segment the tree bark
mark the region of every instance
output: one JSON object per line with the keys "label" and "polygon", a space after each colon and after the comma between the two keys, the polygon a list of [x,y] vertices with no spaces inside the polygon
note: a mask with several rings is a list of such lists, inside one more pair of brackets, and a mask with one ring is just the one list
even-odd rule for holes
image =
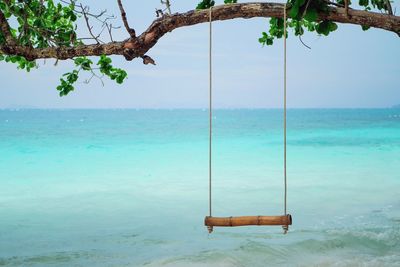
{"label": "tree bark", "polygon": [[[166,15],[156,20],[150,25],[146,31],[136,38],[130,38],[120,42],[112,42],[104,44],[99,44],[83,45],[72,47],[56,47],[37,49],[21,46],[9,43],[0,46],[0,52],[4,54],[23,56],[30,60],[45,58],[68,59],[80,56],[120,55],[124,55],[127,60],[131,60],[138,57],[142,57],[167,33],[179,28],[207,22],[209,19],[209,10],[193,10],[185,13],[178,13],[171,15]],[[329,7],[328,13],[318,13],[318,20],[328,20],[340,23],[369,26],[369,27],[378,28],[396,33],[400,36],[400,16],[396,16],[366,11],[350,9],[348,17],[344,8]],[[283,18],[284,10],[284,4],[276,3],[243,3],[241,4],[230,4],[213,7],[213,21],[219,21],[240,18],[246,19],[258,17],[271,18]],[[2,23],[1,28],[3,31],[8,29]]]}

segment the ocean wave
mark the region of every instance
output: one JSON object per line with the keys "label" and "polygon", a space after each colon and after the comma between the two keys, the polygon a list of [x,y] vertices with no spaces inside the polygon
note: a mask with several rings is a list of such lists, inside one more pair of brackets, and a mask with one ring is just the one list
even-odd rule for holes
{"label": "ocean wave", "polygon": [[[205,250],[194,254],[163,259],[156,260],[142,265],[151,267],[158,266],[179,266],[196,267],[201,266],[230,267],[253,266],[251,267],[266,266],[368,266],[400,266],[400,231],[396,228],[376,228],[372,229],[362,229],[358,230],[350,229],[336,229],[321,231],[302,231],[291,233],[295,237],[289,239],[298,241],[287,243],[277,243],[269,238],[263,240],[259,239],[255,241],[254,238],[248,239],[231,249],[221,249],[221,248]],[[281,242],[287,242],[285,238]],[[310,238],[305,239],[306,235]]]}
{"label": "ocean wave", "polygon": [[[183,251],[166,249],[175,252],[169,256],[163,253],[151,252],[152,249],[159,249],[181,244],[161,239],[138,238],[137,234],[130,233],[119,237],[124,240],[128,239],[135,242],[125,242],[119,243],[119,239],[113,241],[111,245],[118,243],[120,247],[128,250],[114,252],[98,250],[57,252],[47,254],[4,258],[0,259],[0,266],[121,266],[121,262],[126,266],[164,266],[168,267],[173,266],[197,267],[201,266],[218,267],[242,267],[249,266],[253,267],[276,266],[361,266],[365,267],[380,266],[400,266],[400,227],[396,224],[390,227],[356,228],[339,228],[324,230],[293,230],[287,235],[259,233],[216,233],[211,240],[207,242],[207,247]],[[135,254],[139,244],[148,248],[139,253],[149,255],[140,259]]]}
{"label": "ocean wave", "polygon": [[77,261],[81,262],[86,259],[86,260],[95,257],[94,253],[88,252],[76,252],[70,251],[72,252],[58,252],[49,254],[28,256],[17,256],[6,258],[0,258],[0,266],[46,266],[50,265],[65,266],[80,266],[73,263]]}

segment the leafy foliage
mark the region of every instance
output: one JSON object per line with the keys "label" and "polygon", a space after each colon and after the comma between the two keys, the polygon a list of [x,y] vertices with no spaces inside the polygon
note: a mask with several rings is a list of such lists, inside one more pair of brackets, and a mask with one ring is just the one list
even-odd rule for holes
{"label": "leafy foliage", "polygon": [[112,60],[109,57],[102,55],[99,60],[97,64],[98,65],[100,66],[100,72],[104,74],[110,78],[110,79],[115,80],[118,84],[122,84],[127,75],[126,71],[123,70],[118,68],[114,68],[111,64]]}
{"label": "leafy foliage", "polygon": [[213,0],[203,0],[197,5],[196,9],[207,9],[215,5],[215,1]]}
{"label": "leafy foliage", "polygon": [[53,0],[42,1],[38,0],[22,1],[11,0],[9,1],[0,1],[0,8],[7,19],[17,20],[18,26],[12,30],[13,35],[18,41],[19,45],[29,46],[35,48],[45,48],[53,45],[70,46],[77,44],[76,35],[76,27],[74,23],[77,19],[77,16],[74,11],[75,7],[74,2],[69,5],[55,4]]}
{"label": "leafy foliage", "polygon": [[[215,1],[213,0],[203,0],[197,5],[196,9],[200,10],[203,9],[207,9],[215,5]],[[224,3],[227,4],[237,3],[237,0],[224,0]]]}
{"label": "leafy foliage", "polygon": [[[288,15],[287,27],[293,30],[293,34],[296,36],[302,36],[306,31],[315,32],[321,35],[328,36],[331,32],[336,31],[338,27],[336,23],[326,20],[319,20],[318,15],[319,13],[328,12],[328,1],[322,0],[288,0],[287,5],[288,11],[287,15]],[[275,39],[281,39],[284,35],[284,20],[281,18],[271,18],[269,21],[269,30],[262,32],[261,37],[257,40],[263,45],[273,45]],[[359,0],[359,4],[369,10],[373,8],[376,8],[380,10],[388,10],[386,4],[386,0]],[[215,1],[207,0],[203,0],[198,4],[197,9],[206,9],[215,5]],[[237,3],[237,0],[224,0],[224,4]],[[344,0],[336,0],[335,3],[344,6]],[[363,26],[363,30],[367,30],[369,28]]]}
{"label": "leafy foliage", "polygon": [[0,55],[0,61],[4,60],[5,62],[9,62],[14,63],[18,65],[17,69],[24,69],[28,72],[30,72],[31,69],[36,67],[36,65],[35,61],[29,61],[25,59],[26,58],[19,56],[18,56]]}
{"label": "leafy foliage", "polygon": [[[11,29],[11,33],[17,41],[19,45],[35,48],[44,48],[52,46],[70,46],[78,44],[76,37],[76,27],[74,23],[77,19],[73,4],[64,6],[59,3],[55,4],[53,0],[43,1],[36,0],[26,1],[21,1],[11,0],[9,1],[0,1],[0,9],[8,20],[13,20],[17,22],[17,27]],[[0,60],[17,64],[19,69],[25,69],[29,71],[36,66],[36,62],[28,60],[21,56],[1,56]],[[4,37],[1,33],[0,38],[0,45],[6,41]]]}
{"label": "leafy foliage", "polygon": [[65,75],[62,76],[67,78],[66,79],[62,78],[60,79],[61,83],[58,87],[57,85],[57,89],[59,92],[60,96],[64,96],[68,94],[70,92],[74,90],[74,88],[73,84],[77,81],[79,72],[78,70],[73,70],[72,72],[63,74]]}
{"label": "leafy foliage", "polygon": [[365,9],[369,11],[370,10],[373,8],[375,8],[381,11],[385,11],[388,10],[387,1],[385,0],[359,0],[359,5],[364,7]]}
{"label": "leafy foliage", "polygon": [[[8,21],[12,21],[15,26],[10,29],[13,37],[16,41],[18,45],[34,48],[63,47],[77,46],[83,43],[77,36],[77,27],[76,22],[81,15],[77,10],[76,1],[71,1],[70,4],[57,3],[52,0],[31,0],[27,1],[13,0],[0,0],[0,9]],[[57,88],[61,97],[74,90],[74,85],[77,81],[81,70],[92,72],[97,69],[92,67],[93,62],[85,57],[79,57],[74,60],[76,69],[63,75]],[[110,58],[103,56],[99,58],[98,68],[103,75],[107,76],[118,83],[122,83],[127,75],[125,71],[112,67]],[[37,67],[36,61],[31,61],[21,56],[3,55],[0,52],[0,61],[18,64],[18,69],[24,69],[29,72],[32,69]],[[4,35],[0,30],[0,46],[6,42]]]}
{"label": "leafy foliage", "polygon": [[[93,40],[100,42],[92,32],[88,22],[87,14],[83,6],[77,4],[77,0],[64,1],[48,0],[0,0],[0,10],[11,26],[9,35],[0,30],[0,46],[4,46],[7,42],[6,35],[9,41],[10,34],[15,43],[19,46],[36,49],[74,47],[83,44],[83,39],[77,37],[77,21],[80,17],[85,21]],[[324,12],[328,12],[328,5],[335,4],[343,7],[345,0],[287,0],[288,16],[287,23],[288,29],[292,29],[294,36],[301,36],[307,31],[327,36],[338,28],[337,24],[328,20],[321,20],[318,15]],[[106,76],[119,84],[123,83],[127,75],[126,71],[113,67],[111,58],[102,54],[95,65],[91,59],[84,57],[78,57],[73,60],[75,67],[72,71],[64,74],[60,80],[60,84],[57,89],[62,97],[72,91],[82,71],[99,78]],[[268,31],[263,32],[258,41],[264,45],[272,45],[275,39],[284,37],[284,20],[280,18],[271,18]],[[0,61],[16,64],[18,69],[29,71],[38,67],[36,61],[22,56],[0,54]],[[354,0],[367,11],[375,9],[384,12],[391,12],[391,7],[388,0]],[[206,9],[216,5],[216,0],[201,0],[196,9]],[[237,0],[223,0],[224,4],[237,3]],[[362,30],[368,30],[367,26],[362,26]],[[99,15],[92,18],[99,20]]]}
{"label": "leafy foliage", "polygon": [[[213,0],[203,0],[197,5],[196,9],[207,9],[215,5],[215,1]],[[237,0],[224,0],[224,3],[227,4],[236,4],[237,2]]]}
{"label": "leafy foliage", "polygon": [[78,57],[74,59],[74,61],[76,68],[71,72],[65,73],[60,80],[60,85],[56,87],[59,92],[60,96],[64,96],[74,90],[74,85],[77,81],[81,71],[86,71],[91,72],[92,75],[95,76],[94,70],[98,69],[103,75],[108,76],[111,80],[115,80],[118,84],[122,84],[127,76],[127,71],[118,68],[114,68],[111,63],[113,62],[108,56],[102,55],[97,63],[98,68],[92,68],[93,61],[85,57]]}
{"label": "leafy foliage", "polygon": [[[287,26],[292,29],[295,36],[302,36],[306,31],[311,32],[316,32],[317,34],[327,36],[331,33],[337,30],[338,26],[336,23],[328,20],[320,20],[318,17],[318,13],[328,12],[328,3],[323,0],[315,0],[311,1],[307,0],[289,0],[287,4],[288,10],[288,22]],[[282,38],[283,27],[283,23],[277,23],[278,19],[270,18],[269,32],[263,32],[261,37],[259,38],[259,42],[264,45],[272,45],[275,38]],[[373,8],[388,10],[385,0],[359,0],[359,4],[369,10]],[[344,0],[336,0],[336,4],[345,6]],[[363,30],[367,30],[369,27],[362,26]]]}

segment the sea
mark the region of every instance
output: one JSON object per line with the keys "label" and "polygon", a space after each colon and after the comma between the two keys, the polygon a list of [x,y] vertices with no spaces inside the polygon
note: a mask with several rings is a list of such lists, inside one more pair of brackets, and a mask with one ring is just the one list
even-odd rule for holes
{"label": "sea", "polygon": [[[210,235],[203,223],[208,211],[208,111],[200,109],[143,110],[127,109],[103,110],[76,110],[16,109],[0,110],[0,266],[224,266],[400,266],[400,109],[288,109],[287,129],[287,208],[294,220],[285,236],[280,226],[216,227]],[[213,216],[280,215],[284,214],[283,145],[283,111],[279,109],[218,109],[213,112],[212,191]]]}

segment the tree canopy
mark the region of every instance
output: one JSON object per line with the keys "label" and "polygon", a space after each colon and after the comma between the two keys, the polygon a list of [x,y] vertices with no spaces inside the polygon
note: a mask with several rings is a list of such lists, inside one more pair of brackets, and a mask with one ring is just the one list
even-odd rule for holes
{"label": "tree canopy", "polygon": [[[294,36],[302,36],[306,31],[325,36],[338,29],[338,23],[361,25],[362,30],[367,30],[372,27],[390,31],[400,36],[400,17],[394,14],[390,0],[358,0],[358,3],[350,3],[350,0],[288,0],[287,4],[262,2],[254,3],[237,3],[237,0],[224,0],[223,4],[218,6],[214,0],[202,0],[194,9],[184,13],[172,13],[171,0],[161,0],[162,8],[156,11],[156,18],[143,33],[137,35],[134,27],[130,26],[127,14],[121,0],[116,1],[120,11],[119,17],[104,12],[92,13],[91,8],[76,0],[0,0],[0,61],[16,64],[18,68],[28,71],[38,67],[37,59],[73,60],[75,68],[61,77],[57,89],[62,97],[73,90],[81,72],[90,72],[92,78],[108,77],[120,84],[127,78],[127,72],[112,65],[111,55],[122,55],[129,61],[140,57],[144,64],[155,64],[155,60],[147,54],[165,34],[179,28],[209,21],[209,8],[212,8],[212,17],[214,21],[242,18],[270,17],[269,30],[261,33],[258,41],[263,45],[272,45],[275,39],[283,38],[284,10],[286,5],[288,26]],[[119,19],[127,32],[127,39],[114,41],[113,32],[120,27],[115,27],[115,19]],[[88,36],[80,36],[82,26],[87,28]],[[98,24],[98,31],[94,31],[94,24]]]}

